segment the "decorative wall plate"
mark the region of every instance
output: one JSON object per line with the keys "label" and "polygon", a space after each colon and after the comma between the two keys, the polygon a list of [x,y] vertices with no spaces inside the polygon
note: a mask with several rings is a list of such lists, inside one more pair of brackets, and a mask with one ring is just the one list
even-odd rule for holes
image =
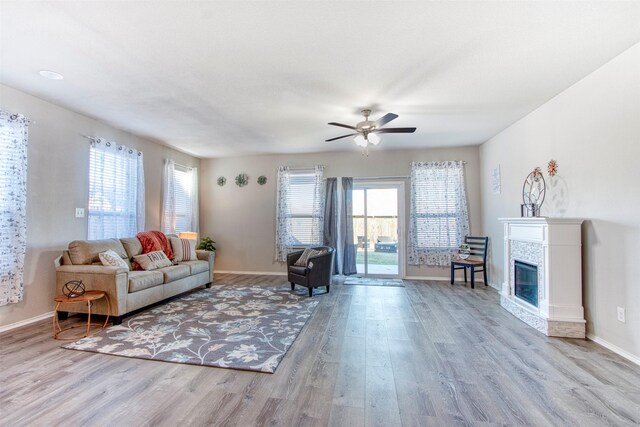
{"label": "decorative wall plate", "polygon": [[262,175],[263,176],[258,177],[257,181],[259,185],[263,185],[266,184],[267,180],[266,176]]}
{"label": "decorative wall plate", "polygon": [[239,187],[243,187],[247,185],[248,184],[248,180],[249,178],[247,174],[243,173],[241,173],[235,178],[235,182]]}
{"label": "decorative wall plate", "polygon": [[220,186],[224,186],[226,183],[226,178],[224,176],[220,176],[217,180],[217,184]]}

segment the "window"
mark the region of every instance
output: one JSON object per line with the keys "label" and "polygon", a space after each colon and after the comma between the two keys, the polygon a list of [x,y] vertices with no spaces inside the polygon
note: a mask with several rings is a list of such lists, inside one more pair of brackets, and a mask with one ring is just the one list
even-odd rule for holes
{"label": "window", "polygon": [[90,147],[89,178],[88,233],[88,239],[118,238],[132,236],[144,229],[144,186],[143,157],[141,152],[103,139],[92,139]]}
{"label": "window", "polygon": [[322,244],[322,227],[325,185],[323,179],[323,166],[317,166],[313,169],[303,170],[292,170],[287,167],[281,167],[278,172],[277,228],[276,233],[276,260],[285,262],[287,253],[295,247],[309,246]]}
{"label": "window", "polygon": [[20,302],[23,298],[23,276],[26,247],[27,153],[28,129],[29,120],[18,114],[13,114],[0,110],[0,306]]}
{"label": "window", "polygon": [[464,183],[464,163],[459,161],[444,162],[412,163],[411,184],[411,196],[408,257],[409,264],[415,265],[422,264],[437,266],[449,265],[451,256],[469,233],[469,226],[466,195]]}
{"label": "window", "polygon": [[198,209],[197,186],[197,168],[191,168],[176,164],[172,159],[165,160],[165,168],[163,190],[163,207],[162,230],[166,233],[178,233],[187,231],[198,232]]}

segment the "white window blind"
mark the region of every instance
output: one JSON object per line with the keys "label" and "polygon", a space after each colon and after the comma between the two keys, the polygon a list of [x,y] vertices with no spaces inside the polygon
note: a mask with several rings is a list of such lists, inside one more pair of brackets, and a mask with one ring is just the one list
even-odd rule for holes
{"label": "white window blind", "polygon": [[174,172],[175,176],[175,210],[176,214],[175,227],[175,232],[178,233],[188,231],[197,231],[192,224],[193,204],[194,190],[193,186],[194,182],[193,175],[193,169],[189,169],[182,166],[176,165]]}
{"label": "white window blind", "polygon": [[163,204],[162,227],[163,232],[168,233],[177,233],[189,231],[194,232],[198,232],[198,202],[197,169],[176,164],[172,159],[166,159],[163,186]]}
{"label": "white window blind", "polygon": [[92,139],[90,148],[89,167],[88,239],[95,239],[129,237],[144,229],[144,188],[143,157],[141,152],[103,139]]}
{"label": "white window blind", "polygon": [[0,110],[0,306],[20,302],[23,298],[23,274],[26,246],[27,154],[28,128],[29,121],[21,115],[8,113]]}
{"label": "white window blind", "polygon": [[317,226],[321,220],[322,214],[320,207],[321,200],[317,197],[316,190],[316,177],[314,172],[297,172],[293,171],[290,177],[290,186],[288,194],[288,203],[290,210],[289,214],[291,226],[291,233],[294,240],[294,245],[299,246],[316,245],[320,244]]}
{"label": "white window blind", "polygon": [[322,224],[324,212],[324,196],[325,186],[323,178],[324,166],[317,166],[313,169],[307,170],[292,170],[287,167],[279,167],[278,176],[277,221],[276,236],[276,261],[285,261],[287,253],[295,247],[317,245],[322,244]]}
{"label": "white window blind", "polygon": [[466,196],[464,181],[464,163],[459,161],[442,162],[413,163],[411,178],[411,203],[409,241],[409,264],[449,265],[450,257],[457,249],[469,231],[469,227]]}

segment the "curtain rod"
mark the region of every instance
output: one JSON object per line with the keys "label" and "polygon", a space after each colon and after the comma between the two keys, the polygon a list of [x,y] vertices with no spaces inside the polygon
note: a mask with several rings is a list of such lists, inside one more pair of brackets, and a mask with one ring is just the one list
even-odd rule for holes
{"label": "curtain rod", "polygon": [[[467,164],[467,161],[460,161],[464,164]],[[445,161],[433,161],[436,162],[447,162]],[[411,166],[411,163],[415,163],[416,162],[411,162],[409,163]],[[429,163],[427,162],[421,162],[424,163]]]}

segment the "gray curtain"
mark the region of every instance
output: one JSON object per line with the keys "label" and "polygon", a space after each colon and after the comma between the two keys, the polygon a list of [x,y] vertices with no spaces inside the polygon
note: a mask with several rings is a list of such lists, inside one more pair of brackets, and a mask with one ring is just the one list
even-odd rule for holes
{"label": "gray curtain", "polygon": [[340,213],[341,225],[341,233],[344,238],[343,261],[343,275],[351,275],[357,273],[356,262],[356,246],[353,239],[353,226],[352,205],[353,177],[343,177],[342,180],[342,208]]}
{"label": "gray curtain", "polygon": [[[337,226],[337,178],[326,178],[326,192],[323,229],[323,237],[324,245],[337,249],[337,235],[338,231]],[[336,259],[334,263],[334,269],[333,274],[338,274],[338,263]]]}

